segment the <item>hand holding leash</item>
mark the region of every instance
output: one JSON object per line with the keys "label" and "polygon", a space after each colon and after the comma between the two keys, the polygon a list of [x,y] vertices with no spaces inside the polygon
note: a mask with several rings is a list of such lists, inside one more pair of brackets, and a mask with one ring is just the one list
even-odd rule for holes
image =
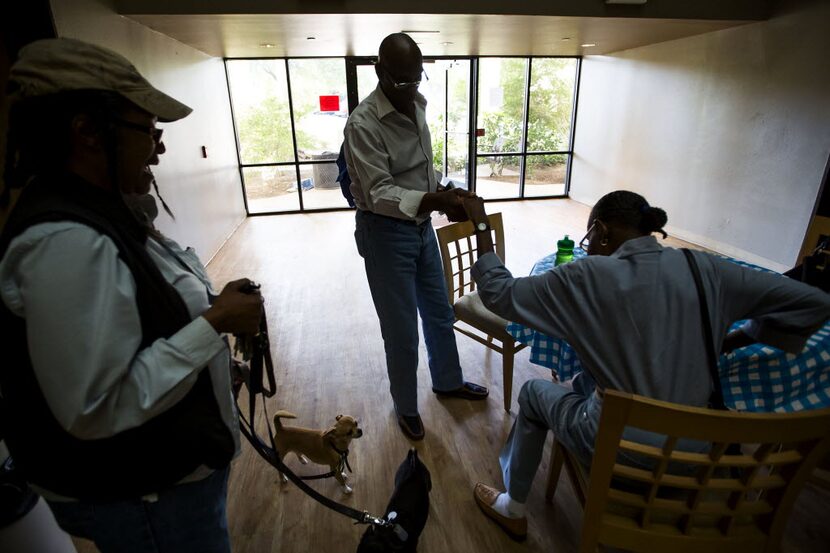
{"label": "hand holding leash", "polygon": [[262,311],[263,299],[259,291],[259,286],[248,279],[240,279],[227,284],[209,309],[202,315],[217,332],[254,335],[258,332]]}

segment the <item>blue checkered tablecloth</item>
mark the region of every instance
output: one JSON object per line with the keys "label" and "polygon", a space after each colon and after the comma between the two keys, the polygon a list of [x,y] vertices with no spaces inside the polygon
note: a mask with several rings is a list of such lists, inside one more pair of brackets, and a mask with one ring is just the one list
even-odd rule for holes
{"label": "blue checkered tablecloth", "polygon": [[[803,351],[797,356],[769,346],[758,344],[739,349],[720,357],[719,364],[725,403],[732,408],[743,411],[773,411],[786,412],[825,407],[830,407],[830,322],[809,339]],[[518,341],[530,346],[530,362],[554,370],[560,380],[567,380],[583,370],[579,359],[571,347],[564,340],[548,336],[523,325],[511,322],[507,327],[508,332]],[[538,261],[531,270],[531,275],[536,275],[552,269],[555,262],[555,252]],[[726,258],[736,263],[760,271],[768,271],[760,267],[730,258]],[[577,247],[574,253],[575,261],[586,256],[585,252]],[[737,321],[732,328],[736,328],[744,321]]]}

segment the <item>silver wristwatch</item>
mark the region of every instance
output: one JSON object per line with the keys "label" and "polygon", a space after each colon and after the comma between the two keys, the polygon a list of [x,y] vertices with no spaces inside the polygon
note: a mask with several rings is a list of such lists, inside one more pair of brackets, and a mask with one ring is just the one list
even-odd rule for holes
{"label": "silver wristwatch", "polygon": [[485,232],[491,230],[491,229],[488,223],[482,222],[480,222],[475,225],[478,232]]}

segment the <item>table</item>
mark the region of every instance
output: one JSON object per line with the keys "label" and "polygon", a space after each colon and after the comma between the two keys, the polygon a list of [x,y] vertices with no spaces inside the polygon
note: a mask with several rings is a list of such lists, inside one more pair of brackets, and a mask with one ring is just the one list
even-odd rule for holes
{"label": "table", "polygon": [[[719,358],[720,374],[725,403],[731,408],[741,411],[770,412],[787,412],[826,407],[830,407],[830,321],[808,340],[804,350],[798,355],[790,354],[776,348],[760,344],[738,349]],[[522,324],[510,322],[506,329],[516,340],[530,346],[530,362],[553,370],[560,380],[567,380],[583,370],[580,360],[565,340],[548,336]],[[537,275],[552,269],[555,265],[555,252],[537,261],[531,271],[531,275]],[[725,258],[754,270],[772,272],[763,268],[731,258]],[[578,261],[587,254],[577,247],[574,251],[574,261]],[[731,328],[736,329],[744,321],[738,321]]]}

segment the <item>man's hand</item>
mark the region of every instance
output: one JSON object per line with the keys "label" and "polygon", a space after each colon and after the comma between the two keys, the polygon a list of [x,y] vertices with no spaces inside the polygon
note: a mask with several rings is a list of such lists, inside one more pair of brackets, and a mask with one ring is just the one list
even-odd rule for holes
{"label": "man's hand", "polygon": [[463,199],[476,196],[473,193],[459,188],[452,188],[454,189],[425,194],[420,205],[419,214],[428,213],[432,211],[440,211],[446,214],[446,215],[451,222],[456,222],[469,220],[463,205]]}
{"label": "man's hand", "polygon": [[446,214],[448,219],[452,222],[466,221],[468,218],[464,205],[464,200],[470,198],[476,198],[473,193],[463,189],[458,188],[454,188],[442,193],[447,195],[447,207],[441,210]]}

